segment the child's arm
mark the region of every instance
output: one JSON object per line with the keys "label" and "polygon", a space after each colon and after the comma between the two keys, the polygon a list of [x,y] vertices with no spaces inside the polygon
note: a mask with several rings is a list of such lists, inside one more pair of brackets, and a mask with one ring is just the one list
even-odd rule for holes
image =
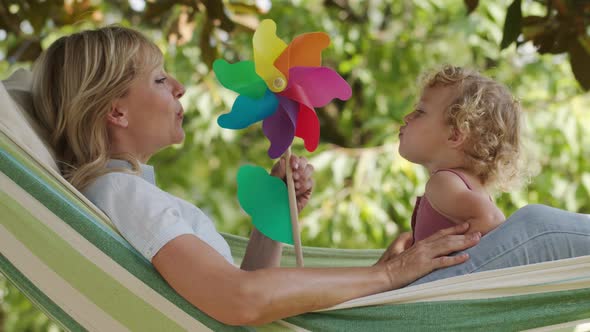
{"label": "child's arm", "polygon": [[484,234],[492,230],[503,222],[505,218],[501,212],[487,196],[468,189],[463,181],[457,175],[450,172],[439,172],[432,175],[426,186],[426,190],[425,195],[433,208],[438,212],[445,216],[455,223],[468,222],[470,225],[469,232],[480,232]]}

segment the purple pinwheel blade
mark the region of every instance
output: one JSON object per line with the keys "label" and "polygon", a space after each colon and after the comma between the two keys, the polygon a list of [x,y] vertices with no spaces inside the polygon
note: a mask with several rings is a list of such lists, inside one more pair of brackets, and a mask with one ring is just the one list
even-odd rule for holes
{"label": "purple pinwheel blade", "polygon": [[242,129],[247,127],[254,123],[264,119],[276,112],[279,102],[277,96],[268,89],[262,98],[256,99],[243,95],[238,96],[234,103],[230,112],[219,116],[217,121],[220,126],[227,129]]}
{"label": "purple pinwheel blade", "polygon": [[295,132],[295,125],[297,122],[297,116],[298,104],[286,98],[281,98],[279,95],[279,106],[277,112],[263,120],[263,131],[265,135],[270,141],[271,145],[268,151],[269,157],[273,159],[280,157],[287,149],[291,144],[294,138]]}
{"label": "purple pinwheel blade", "polygon": [[346,100],[351,97],[352,91],[348,84],[338,73],[331,69],[326,67],[292,67],[289,71],[289,80],[287,88],[280,93],[280,95],[289,98],[307,106],[312,109],[316,107],[322,107],[328,104],[332,99],[337,98],[341,100]]}

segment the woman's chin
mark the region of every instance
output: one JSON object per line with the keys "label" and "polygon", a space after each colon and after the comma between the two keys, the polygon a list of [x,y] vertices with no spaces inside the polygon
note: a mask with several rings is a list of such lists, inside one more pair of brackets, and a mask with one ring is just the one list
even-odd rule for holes
{"label": "woman's chin", "polygon": [[185,138],[185,134],[182,128],[176,136],[173,144],[179,144],[183,142]]}

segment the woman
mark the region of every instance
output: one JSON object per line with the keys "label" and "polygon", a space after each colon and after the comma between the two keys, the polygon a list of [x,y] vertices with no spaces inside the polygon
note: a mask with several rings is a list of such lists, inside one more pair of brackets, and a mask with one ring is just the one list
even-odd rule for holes
{"label": "woman", "polygon": [[[354,298],[402,287],[433,270],[465,262],[468,254],[449,257],[443,255],[471,247],[479,241],[479,233],[464,235],[469,225],[463,224],[437,233],[405,251],[395,242],[374,266],[359,268],[277,268],[282,247],[256,230],[252,232],[241,270],[235,267],[227,244],[204,213],[196,207],[155,187],[153,168],[145,164],[152,155],[168,145],[181,142],[185,136],[182,127],[183,112],[179,99],[184,93],[184,87],[163,70],[161,53],[157,47],[138,32],[120,27],[108,27],[92,31],[86,31],[59,39],[41,56],[34,68],[33,95],[37,119],[51,133],[51,142],[57,153],[64,176],[109,216],[123,236],[148,259],[171,286],[192,304],[222,323],[240,325],[255,325],[333,305]],[[295,157],[290,160],[296,182],[299,209],[303,208],[309,198],[312,186],[311,175],[312,169],[305,159]],[[285,162],[279,162],[273,169],[272,174],[282,178],[285,173]]]}

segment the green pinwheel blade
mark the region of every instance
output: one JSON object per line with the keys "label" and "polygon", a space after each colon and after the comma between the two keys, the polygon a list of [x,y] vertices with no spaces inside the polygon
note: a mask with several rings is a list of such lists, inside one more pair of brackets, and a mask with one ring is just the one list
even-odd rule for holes
{"label": "green pinwheel blade", "polygon": [[218,59],[213,64],[213,69],[218,79],[223,86],[242,95],[244,95],[256,99],[263,97],[267,88],[266,84],[256,73],[254,61],[242,61],[232,64],[222,59]]}
{"label": "green pinwheel blade", "polygon": [[261,167],[249,165],[246,165],[239,168],[237,176],[238,190],[238,197],[241,207],[252,217],[252,221],[256,228],[262,233],[273,240],[289,244],[293,244],[293,237],[287,188],[284,182],[278,178],[270,175]]}

